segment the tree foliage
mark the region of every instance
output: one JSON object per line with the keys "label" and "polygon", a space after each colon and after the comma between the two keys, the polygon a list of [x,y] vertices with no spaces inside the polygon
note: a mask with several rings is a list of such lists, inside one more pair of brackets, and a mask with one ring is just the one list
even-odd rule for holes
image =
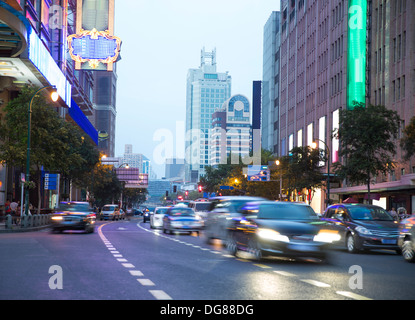
{"label": "tree foliage", "polygon": [[339,156],[343,158],[342,163],[338,162],[334,165],[336,174],[341,178],[348,179],[351,183],[362,184],[366,184],[368,188],[368,192],[370,195],[370,185],[372,180],[377,174],[381,173],[385,174],[395,166],[394,157],[396,153],[396,140],[398,136],[400,123],[401,121],[396,111],[390,110],[384,106],[376,105],[378,106],[370,105],[366,107],[360,103],[352,110],[340,110],[340,123],[339,128],[335,135],[340,141],[341,145]]}
{"label": "tree foliage", "polygon": [[413,156],[415,155],[415,117],[413,117],[410,121],[409,125],[404,128],[403,132],[403,136],[401,140],[401,146],[404,152],[405,152],[404,156],[404,160],[408,160]]}

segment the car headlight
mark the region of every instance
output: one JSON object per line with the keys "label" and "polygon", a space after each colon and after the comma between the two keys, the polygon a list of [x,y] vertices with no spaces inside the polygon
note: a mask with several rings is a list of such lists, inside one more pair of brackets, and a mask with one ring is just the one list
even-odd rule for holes
{"label": "car headlight", "polygon": [[339,241],[341,238],[341,237],[337,231],[333,230],[321,230],[314,238],[313,240],[317,242],[322,242],[331,243],[335,241]]}
{"label": "car headlight", "polygon": [[371,231],[364,227],[360,226],[357,226],[355,230],[359,233],[365,235],[370,235],[371,233]]}
{"label": "car headlight", "polygon": [[288,236],[282,235],[278,232],[274,230],[268,229],[264,229],[260,228],[259,230],[258,228],[257,234],[259,237],[264,239],[276,241],[289,242],[289,238],[287,237]]}
{"label": "car headlight", "polygon": [[51,219],[55,221],[62,221],[63,219],[63,217],[61,216],[53,216]]}

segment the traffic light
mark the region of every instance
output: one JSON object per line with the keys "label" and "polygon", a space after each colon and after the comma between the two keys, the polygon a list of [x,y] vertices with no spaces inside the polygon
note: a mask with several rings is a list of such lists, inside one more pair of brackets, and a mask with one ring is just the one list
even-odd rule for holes
{"label": "traffic light", "polygon": [[201,193],[203,190],[203,186],[201,185],[199,185],[198,188],[199,193]]}
{"label": "traffic light", "polygon": [[173,187],[173,193],[177,193],[177,187],[175,184]]}
{"label": "traffic light", "polygon": [[186,189],[185,194],[186,198],[187,197],[189,193]]}

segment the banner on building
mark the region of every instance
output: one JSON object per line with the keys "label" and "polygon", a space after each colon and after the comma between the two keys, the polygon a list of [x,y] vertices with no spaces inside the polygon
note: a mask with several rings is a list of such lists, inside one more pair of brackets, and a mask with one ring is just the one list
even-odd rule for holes
{"label": "banner on building", "polygon": [[366,64],[367,42],[367,0],[349,0],[348,15],[348,44],[347,79],[347,107],[349,110],[354,108],[357,104],[366,104]]}

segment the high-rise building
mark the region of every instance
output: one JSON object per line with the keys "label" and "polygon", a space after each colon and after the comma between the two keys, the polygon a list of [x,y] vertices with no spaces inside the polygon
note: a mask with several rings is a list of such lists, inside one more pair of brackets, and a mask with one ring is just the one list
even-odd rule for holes
{"label": "high-rise building", "polygon": [[228,72],[223,73],[217,72],[216,57],[216,50],[207,53],[204,48],[201,52],[201,64],[199,68],[195,69],[189,69],[187,77],[186,118],[186,181],[197,182],[200,176],[204,174],[204,167],[209,165],[210,153],[210,132],[212,115],[215,110],[221,107],[224,102],[231,97],[231,77]]}
{"label": "high-rise building", "polygon": [[[412,83],[415,78],[415,60],[410,58],[415,55],[415,23],[411,19],[415,13],[415,2],[402,0],[396,1],[375,0],[371,1],[345,0],[321,1],[317,0],[301,1],[281,0],[280,84],[279,155],[286,155],[295,146],[311,145],[313,141],[318,142],[320,149],[330,151],[330,163],[340,161],[338,154],[340,142],[332,137],[332,133],[339,125],[339,109],[350,108],[349,99],[351,95],[361,98],[368,104],[385,105],[388,109],[396,110],[403,121],[402,129],[415,114],[414,102],[415,98],[415,88]],[[415,211],[415,189],[412,182],[414,178],[415,168],[412,161],[405,162],[397,140],[396,168],[392,168],[388,175],[379,175],[371,188],[376,203],[388,209],[401,206],[411,213]],[[330,190],[331,201],[338,201],[353,196],[363,201],[367,190],[367,186],[353,186],[337,181]],[[324,210],[325,189],[314,197],[316,210]],[[348,61],[354,49],[358,55],[365,57],[366,62],[359,58]],[[353,42],[348,40],[350,33],[360,31],[359,38],[353,38]]]}
{"label": "high-rise building", "polygon": [[211,145],[210,165],[214,166],[227,163],[227,159],[230,154],[238,158],[243,158],[249,156],[251,139],[251,125],[250,121],[251,115],[251,110],[249,101],[244,95],[235,95],[225,102],[222,109],[215,111],[212,116]]}
{"label": "high-rise building", "polygon": [[279,83],[280,79],[279,75],[280,69],[280,12],[273,11],[264,27],[263,56],[263,68],[262,91],[262,96],[261,109],[262,113],[261,124],[261,142],[262,148],[271,151],[275,154],[278,154],[279,122]]}
{"label": "high-rise building", "polygon": [[138,168],[141,175],[142,174],[146,174],[150,175],[151,169],[151,162],[147,157],[142,154],[137,153],[133,153],[133,148],[131,144],[126,144],[125,147],[125,151],[123,157],[120,158],[120,164],[128,164],[128,166],[134,168]]}

